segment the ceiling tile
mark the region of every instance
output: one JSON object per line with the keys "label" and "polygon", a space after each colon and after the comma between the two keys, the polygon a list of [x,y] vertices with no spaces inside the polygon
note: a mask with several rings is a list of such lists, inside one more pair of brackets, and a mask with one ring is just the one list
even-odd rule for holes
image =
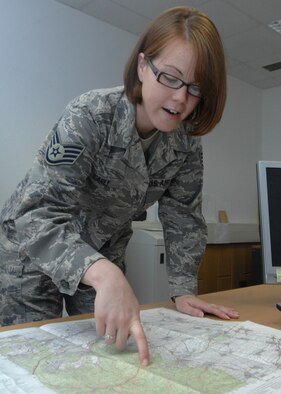
{"label": "ceiling tile", "polygon": [[209,16],[211,20],[215,23],[221,35],[222,35],[226,38],[235,34],[240,33],[244,31],[249,30],[254,27],[258,24],[255,20],[245,15],[225,2],[218,0],[213,0],[199,7],[202,12]]}
{"label": "ceiling tile", "polygon": [[92,1],[90,0],[59,0],[59,2],[72,7],[79,10],[84,6]]}
{"label": "ceiling tile", "polygon": [[281,70],[277,70],[270,72],[263,68],[265,66],[272,64],[281,62],[281,52],[279,52],[265,57],[261,57],[257,59],[247,62],[248,65],[256,69],[258,69],[262,70],[263,74],[267,77],[273,78],[281,76]]}
{"label": "ceiling tile", "polygon": [[276,63],[281,61],[281,52],[279,51],[275,53],[273,53],[265,57],[263,56],[257,58],[253,60],[251,60],[247,62],[250,66],[255,67],[259,67],[259,68],[267,65],[270,64]]}
{"label": "ceiling tile", "polygon": [[152,19],[160,13],[166,9],[176,6],[185,5],[192,7],[197,7],[202,4],[207,2],[210,0],[187,0],[183,1],[171,0],[152,0],[154,1],[148,0],[112,0],[113,2],[123,6],[135,12],[148,18]]}
{"label": "ceiling tile", "polygon": [[281,35],[278,34],[263,26],[260,26],[256,28],[246,32],[225,39],[224,43],[228,53],[234,58],[242,62],[246,62],[258,58],[262,57],[270,56],[274,53],[279,52],[281,53]]}
{"label": "ceiling tile", "polygon": [[239,62],[235,59],[231,58],[230,56],[226,56],[226,63],[228,68],[229,68],[236,65],[240,63],[241,62]]}
{"label": "ceiling tile", "polygon": [[267,24],[271,21],[281,19],[281,0],[226,0],[227,2],[243,12],[248,15],[263,23]]}
{"label": "ceiling tile", "polygon": [[120,28],[127,31],[132,33],[138,35],[150,21],[148,18],[144,17],[133,12],[128,9],[121,6],[109,0],[95,0],[81,9],[86,13],[102,20]]}
{"label": "ceiling tile", "polygon": [[228,70],[231,75],[241,79],[250,83],[254,83],[254,82],[259,80],[268,78],[268,75],[263,75],[263,73],[245,64],[241,63],[231,66],[230,66]]}
{"label": "ceiling tile", "polygon": [[153,18],[165,9],[172,6],[185,5],[197,8],[208,15],[215,23],[222,37],[226,53],[228,74],[263,89],[275,86],[281,86],[280,71],[269,72],[263,69],[262,66],[281,61],[281,35],[271,30],[266,24],[274,20],[281,19],[281,0],[185,0],[181,1],[173,0],[57,0],[55,1],[66,4],[83,12],[136,35],[139,35]]}
{"label": "ceiling tile", "polygon": [[254,86],[255,86],[261,89],[269,89],[274,87],[279,86],[281,85],[281,78],[278,80],[279,79],[269,78],[267,79],[263,79],[255,82]]}

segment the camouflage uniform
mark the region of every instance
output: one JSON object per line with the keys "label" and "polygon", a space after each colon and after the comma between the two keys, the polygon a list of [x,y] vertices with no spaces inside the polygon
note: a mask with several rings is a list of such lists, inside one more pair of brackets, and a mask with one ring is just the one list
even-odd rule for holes
{"label": "camouflage uniform", "polygon": [[0,224],[0,324],[5,325],[60,316],[64,296],[69,314],[93,311],[95,292],[93,288],[79,284],[84,272],[98,259],[105,257],[114,262],[124,271],[124,253],[132,232],[131,222],[155,202],[159,200],[159,216],[163,225],[167,256],[167,264],[171,296],[196,292],[196,276],[199,263],[206,244],[206,227],[201,212],[202,172],[202,154],[200,138],[183,135],[187,125],[182,124],[173,132],[158,133],[157,138],[149,148],[149,158],[145,159],[140,140],[135,127],[135,107],[129,103],[122,87],[110,89],[90,91],[73,100],[67,107],[39,150],[32,167],[2,209]]}

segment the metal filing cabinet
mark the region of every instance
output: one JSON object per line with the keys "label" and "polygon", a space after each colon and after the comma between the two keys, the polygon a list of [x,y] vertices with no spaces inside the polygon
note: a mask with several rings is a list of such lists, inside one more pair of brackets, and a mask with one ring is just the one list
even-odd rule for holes
{"label": "metal filing cabinet", "polygon": [[141,304],[168,300],[170,296],[169,294],[168,281],[166,270],[166,258],[163,235],[163,232],[157,223],[155,227],[151,224],[147,230],[146,225],[141,225],[145,228],[138,228],[134,227],[133,235],[128,245],[125,258],[127,270],[126,272],[126,276],[133,289],[138,300]]}

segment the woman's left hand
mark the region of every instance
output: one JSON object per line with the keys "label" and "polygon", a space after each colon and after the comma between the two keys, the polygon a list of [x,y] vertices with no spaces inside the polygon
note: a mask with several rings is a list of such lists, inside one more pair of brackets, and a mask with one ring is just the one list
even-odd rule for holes
{"label": "woman's left hand", "polygon": [[231,319],[235,319],[239,317],[239,313],[233,309],[229,308],[219,305],[214,304],[210,304],[194,296],[188,295],[180,296],[175,298],[176,309],[181,312],[185,313],[192,316],[200,317],[204,317],[205,313],[214,315],[222,319],[226,319],[227,320]]}

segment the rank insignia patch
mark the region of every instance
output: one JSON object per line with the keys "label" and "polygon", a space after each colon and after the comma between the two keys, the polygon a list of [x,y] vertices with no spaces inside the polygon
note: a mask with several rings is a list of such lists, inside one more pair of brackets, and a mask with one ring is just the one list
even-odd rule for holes
{"label": "rank insignia patch", "polygon": [[73,164],[84,150],[85,149],[82,145],[74,144],[61,144],[60,137],[58,131],[53,135],[46,152],[46,160],[48,164],[53,165],[67,164],[69,165]]}

